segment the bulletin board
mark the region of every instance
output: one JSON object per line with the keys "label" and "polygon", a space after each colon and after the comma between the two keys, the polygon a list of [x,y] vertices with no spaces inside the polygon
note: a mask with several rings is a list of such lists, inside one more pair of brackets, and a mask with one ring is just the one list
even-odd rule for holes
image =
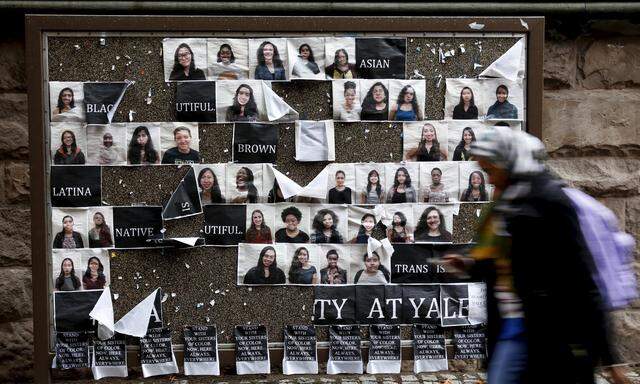
{"label": "bulletin board", "polygon": [[[298,39],[347,37],[353,39],[389,38],[404,41],[405,63],[402,80],[416,81],[416,94],[421,95],[420,120],[433,122],[436,131],[443,128],[460,135],[463,129],[447,118],[454,107],[447,88],[475,78],[519,42],[523,41],[525,75],[522,80],[517,127],[540,137],[542,110],[542,62],[544,19],[536,17],[269,17],[109,16],[31,16],[27,17],[27,61],[31,158],[34,336],[37,382],[49,380],[52,351],[54,275],[60,272],[60,256],[50,248],[65,212],[55,210],[50,191],[57,136],[77,126],[72,122],[55,123],[51,117],[56,106],[51,94],[62,95],[62,88],[72,83],[134,81],[123,89],[127,89],[112,116],[111,125],[121,124],[126,134],[120,140],[126,144],[138,122],[162,122],[169,133],[177,126],[176,98],[180,91],[164,65],[167,39],[208,41],[232,38],[249,41],[249,53],[254,40]],[[133,249],[115,246],[107,250],[109,288],[118,295],[114,302],[115,318],[119,318],[157,287],[162,287],[164,323],[172,329],[176,353],[180,353],[180,330],[185,324],[218,324],[222,363],[233,363],[232,335],[234,325],[259,323],[267,325],[273,362],[281,352],[282,328],[289,324],[310,324],[313,313],[313,287],[304,285],[254,286],[239,284],[238,246]],[[408,125],[387,117],[376,121],[346,121],[336,118],[335,98],[341,94],[345,83],[324,79],[291,79],[294,66],[287,66],[287,81],[273,81],[265,92],[276,96],[298,114],[293,118],[271,124],[278,138],[275,169],[299,185],[307,185],[329,165],[360,163],[392,164],[407,160]],[[169,165],[129,166],[123,153],[119,164],[100,168],[101,201],[92,205],[124,208],[134,206],[163,207],[190,172],[190,166]],[[221,118],[219,105],[215,122],[191,124],[203,164],[227,164],[226,177],[234,157],[236,124]],[[335,159],[306,162],[296,160],[297,121],[332,121]],[[461,204],[451,222],[454,244],[471,242],[482,204]],[[203,213],[162,222],[164,238],[202,237]],[[137,350],[129,347],[129,365],[135,364]],[[263,164],[253,165],[267,175],[273,168]],[[94,212],[90,209],[84,215],[87,227]],[[486,88],[494,92],[497,83],[487,80]],[[361,80],[362,93],[374,85]],[[151,137],[163,142],[162,134],[149,131]],[[86,129],[85,146],[89,146],[92,137]],[[89,253],[77,257],[84,264]],[[114,210],[104,218],[113,221]],[[328,336],[319,331],[319,342]],[[439,246],[425,246],[430,253]],[[95,134],[102,138],[103,132],[96,128]],[[393,89],[393,81],[388,79],[388,89]],[[215,89],[219,100],[222,91]],[[274,213],[273,225],[279,221]]]}

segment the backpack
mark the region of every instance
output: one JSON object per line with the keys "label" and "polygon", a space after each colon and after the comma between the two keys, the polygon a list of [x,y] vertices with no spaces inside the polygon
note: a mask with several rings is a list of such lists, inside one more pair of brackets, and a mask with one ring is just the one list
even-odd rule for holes
{"label": "backpack", "polygon": [[611,310],[625,307],[638,297],[637,285],[634,272],[632,255],[636,240],[630,235],[618,229],[617,219],[612,211],[592,197],[579,190],[571,188],[563,188],[564,193],[568,196],[576,210],[580,228],[593,261],[591,274],[600,292],[606,309]]}

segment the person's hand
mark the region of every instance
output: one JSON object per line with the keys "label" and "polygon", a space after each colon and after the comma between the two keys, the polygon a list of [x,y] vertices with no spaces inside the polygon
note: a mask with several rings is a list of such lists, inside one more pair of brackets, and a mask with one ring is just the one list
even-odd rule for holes
{"label": "person's hand", "polygon": [[609,375],[613,383],[618,384],[631,384],[631,382],[626,375],[628,368],[625,366],[616,365],[618,366],[611,366],[604,369]]}
{"label": "person's hand", "polygon": [[445,266],[449,267],[447,272],[463,272],[466,268],[465,262],[465,258],[463,255],[450,253],[452,254],[447,254],[442,257],[442,262]]}

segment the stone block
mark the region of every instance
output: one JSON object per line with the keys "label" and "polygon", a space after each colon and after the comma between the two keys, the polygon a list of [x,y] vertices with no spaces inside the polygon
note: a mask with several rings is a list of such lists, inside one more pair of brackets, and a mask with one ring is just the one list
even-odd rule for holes
{"label": "stone block", "polygon": [[26,120],[23,122],[12,119],[0,119],[0,132],[3,132],[0,136],[0,158],[23,159],[28,159],[29,155],[29,144],[28,129]]}
{"label": "stone block", "polygon": [[32,316],[32,296],[31,269],[23,267],[8,267],[0,269],[0,323],[15,321]]}
{"label": "stone block", "polygon": [[7,266],[31,266],[31,228],[30,211],[26,209],[10,208],[2,208],[0,211],[0,267]]}
{"label": "stone block", "polygon": [[0,52],[3,52],[0,56],[0,68],[3,68],[0,72],[0,90],[5,91],[26,91],[26,81],[25,48],[24,39],[2,39],[0,42]]}
{"label": "stone block", "polygon": [[560,41],[546,40],[545,45],[543,71],[544,85],[545,89],[555,89],[570,88],[575,85],[577,68],[577,51],[575,41],[566,40]]}
{"label": "stone block", "polygon": [[586,158],[558,159],[551,159],[546,162],[548,166],[561,177],[572,185],[595,197],[626,197],[637,196],[640,191],[640,159],[607,157],[584,157]]}
{"label": "stone block", "polygon": [[12,161],[5,164],[4,171],[4,196],[7,202],[11,204],[20,203],[29,201],[30,191],[30,181],[29,164],[24,162],[16,162]]}
{"label": "stone block", "polygon": [[0,93],[0,119],[6,119],[24,122],[26,126],[28,112],[28,103],[27,94],[23,93]]}
{"label": "stone block", "polygon": [[542,137],[548,151],[552,153],[559,150],[568,150],[570,155],[578,156],[583,155],[582,149],[597,149],[596,153],[606,156],[610,155],[621,156],[630,151],[640,152],[640,110],[632,106],[640,104],[640,90],[634,89],[623,90],[589,91],[563,90],[545,92],[543,102]]}
{"label": "stone block", "polygon": [[624,362],[637,362],[640,358],[640,350],[637,349],[640,344],[640,310],[634,309],[626,309],[628,310],[617,311],[612,313],[612,322],[613,344],[616,350]]}
{"label": "stone block", "polygon": [[581,85],[585,88],[589,89],[608,88],[623,88],[629,86],[637,86],[640,82],[640,37],[627,36],[604,39],[600,39],[588,42],[581,59],[581,69],[584,77],[581,81]]}
{"label": "stone block", "polygon": [[16,322],[4,323],[0,324],[0,363],[0,382],[11,383],[18,383],[31,382],[33,378],[33,326],[32,319],[25,319]]}

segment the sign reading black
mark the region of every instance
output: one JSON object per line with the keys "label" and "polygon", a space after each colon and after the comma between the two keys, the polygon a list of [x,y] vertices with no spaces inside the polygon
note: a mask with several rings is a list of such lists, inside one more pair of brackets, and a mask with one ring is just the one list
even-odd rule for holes
{"label": "sign reading black", "polygon": [[314,361],[317,359],[316,354],[316,333],[314,325],[287,325],[284,330],[284,346],[285,360],[292,361]]}
{"label": "sign reading black", "polygon": [[314,313],[314,323],[319,325],[340,324],[352,324],[356,322],[356,292],[353,286],[315,286]]}
{"label": "sign reading black", "polygon": [[359,326],[355,325],[333,325],[329,327],[330,341],[330,359],[334,361],[358,361],[362,360],[361,351],[361,336]]}
{"label": "sign reading black", "polygon": [[83,83],[84,101],[86,112],[86,120],[87,124],[109,124],[110,120],[108,116],[109,113],[113,114],[119,103],[120,99],[127,87],[126,83],[119,82],[119,83]]}
{"label": "sign reading black", "polygon": [[51,185],[51,202],[53,207],[80,207],[99,206],[102,204],[101,199],[101,167],[97,166],[52,166],[50,183]]}
{"label": "sign reading black", "polygon": [[184,122],[215,122],[216,118],[215,105],[216,105],[215,94],[215,81],[187,81],[177,83],[175,110],[176,120]]}
{"label": "sign reading black", "polygon": [[171,331],[165,327],[160,328],[152,328],[148,329],[147,335],[141,338],[140,339],[140,360],[141,364],[155,364],[171,362],[173,360],[172,356]]}
{"label": "sign reading black", "polygon": [[126,343],[123,336],[117,334],[113,337],[104,341],[97,339],[94,342],[94,362],[96,367],[122,366],[126,366]]}
{"label": "sign reading black", "polygon": [[469,298],[468,285],[464,284],[458,285],[442,285],[440,293],[441,303],[441,308],[442,326],[469,325]]}
{"label": "sign reading black", "polygon": [[88,291],[80,291],[54,292],[54,327],[57,332],[93,332],[95,327],[93,321],[89,315],[102,293],[102,290],[90,290]]}
{"label": "sign reading black", "polygon": [[425,323],[440,324],[439,298],[440,290],[440,285],[430,285],[426,286],[403,286],[403,296],[402,307],[404,324],[418,323]]}
{"label": "sign reading black", "polygon": [[486,338],[483,326],[464,326],[462,327],[454,327],[453,332],[454,360],[475,359],[484,359],[486,355]]}
{"label": "sign reading black", "polygon": [[204,222],[203,231],[206,245],[235,245],[244,241],[246,228],[246,205],[204,205]]}
{"label": "sign reading black", "polygon": [[58,368],[65,369],[80,368],[89,367],[89,358],[88,349],[89,345],[87,332],[56,332],[56,356]]}
{"label": "sign reading black", "polygon": [[173,219],[196,214],[201,213],[202,209],[197,186],[195,172],[192,166],[181,181],[176,189],[172,194],[169,200],[166,204],[162,213],[162,219]]}
{"label": "sign reading black", "polygon": [[359,78],[378,79],[405,79],[406,40],[403,38],[356,38],[356,66]]}
{"label": "sign reading black", "polygon": [[162,207],[113,207],[114,223],[115,248],[138,248],[149,247],[152,245],[146,241],[160,236],[162,227]]}
{"label": "sign reading black", "polygon": [[414,324],[413,327],[414,349],[414,356],[415,360],[423,360],[446,359],[445,338],[444,329],[434,324]]}
{"label": "sign reading black", "polygon": [[374,324],[370,326],[370,335],[369,360],[401,360],[401,344],[400,329],[399,325],[390,325]]}
{"label": "sign reading black", "polygon": [[217,341],[216,339],[217,331],[215,326],[184,326],[184,361],[197,363],[208,362],[217,362]]}
{"label": "sign reading black", "polygon": [[263,325],[244,325],[240,326],[236,326],[234,332],[236,344],[236,362],[243,362],[264,361],[268,360],[268,343],[266,327]]}
{"label": "sign reading black", "polygon": [[428,257],[434,255],[434,247],[430,245],[404,244],[394,244],[394,252],[391,258],[391,281],[394,283],[431,283],[442,282],[443,275],[447,274],[443,265],[432,264],[427,261]]}
{"label": "sign reading black", "polygon": [[240,163],[275,163],[278,143],[278,128],[276,125],[251,123],[235,123],[234,130],[233,161]]}

